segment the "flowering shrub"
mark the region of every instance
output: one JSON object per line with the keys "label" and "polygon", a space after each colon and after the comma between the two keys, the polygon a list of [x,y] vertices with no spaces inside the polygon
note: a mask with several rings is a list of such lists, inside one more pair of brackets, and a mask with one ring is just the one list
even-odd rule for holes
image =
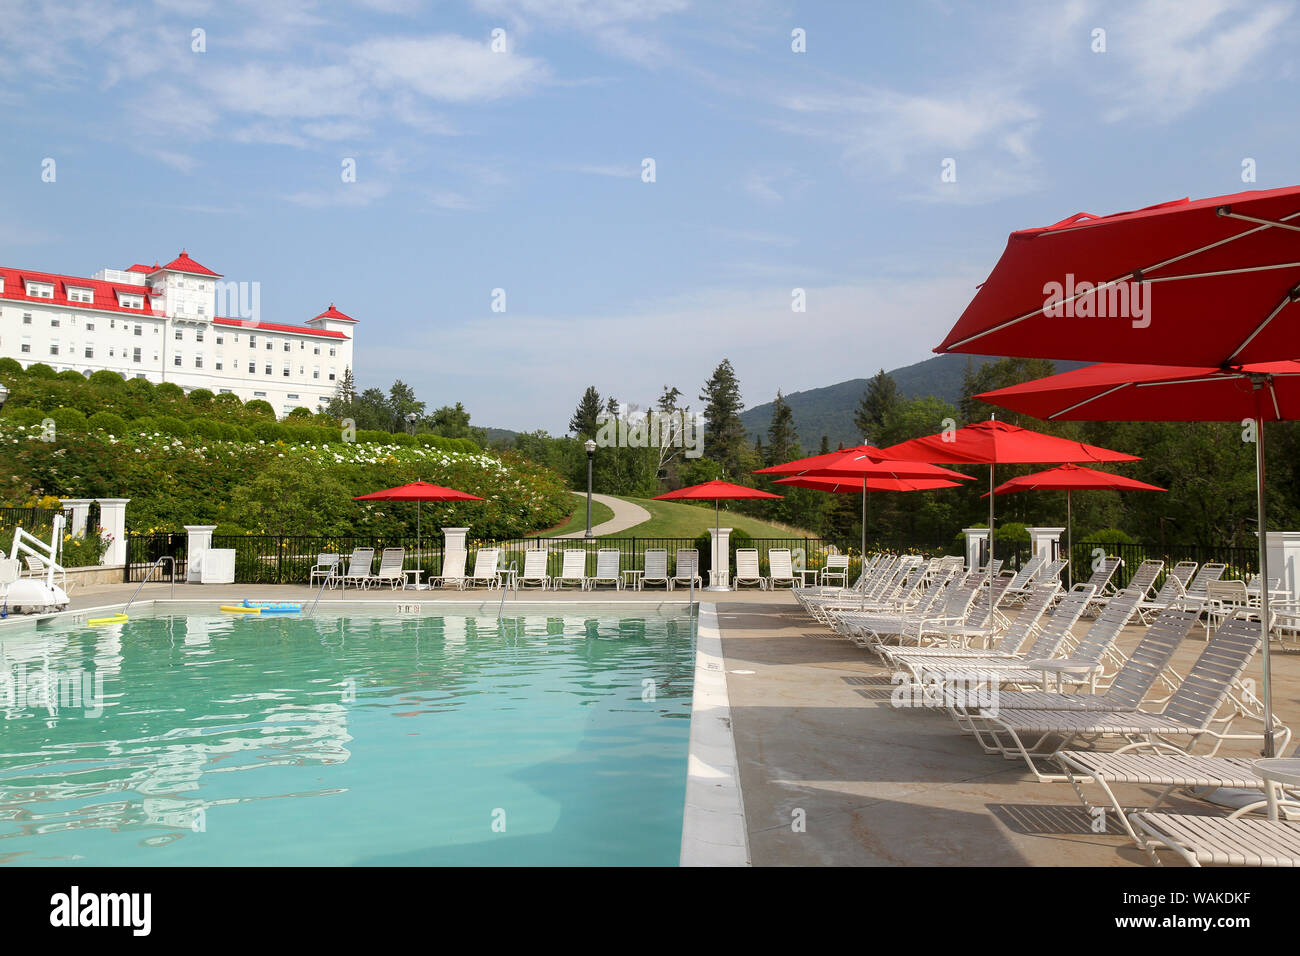
{"label": "flowering shrub", "polygon": [[[429,531],[444,525],[469,525],[477,536],[512,537],[560,523],[571,511],[570,498],[557,474],[523,459],[402,442],[342,443],[214,439],[199,435],[182,436],[132,429],[122,436],[104,432],[58,433],[56,441],[44,441],[40,426],[19,424],[0,418],[0,500],[16,501],[55,492],[63,497],[128,497],[128,522],[133,531],[160,530],[179,531],[184,524],[218,524],[220,533],[415,533],[416,505],[408,502],[353,502],[353,496],[422,479],[484,497],[484,502],[422,504],[423,527]],[[286,515],[292,497],[294,513]]]}

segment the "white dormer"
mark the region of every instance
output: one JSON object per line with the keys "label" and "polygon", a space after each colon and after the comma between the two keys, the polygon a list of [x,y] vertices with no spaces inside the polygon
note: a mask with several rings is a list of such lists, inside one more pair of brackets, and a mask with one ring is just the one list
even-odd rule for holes
{"label": "white dormer", "polygon": [[144,299],[142,295],[127,293],[117,289],[118,300],[120,307],[131,309],[143,309],[144,305]]}
{"label": "white dormer", "polygon": [[81,287],[67,286],[67,293],[68,301],[83,304],[94,304],[94,293],[92,289]]}
{"label": "white dormer", "polygon": [[54,290],[53,283],[33,280],[25,280],[26,295],[30,297],[52,299]]}

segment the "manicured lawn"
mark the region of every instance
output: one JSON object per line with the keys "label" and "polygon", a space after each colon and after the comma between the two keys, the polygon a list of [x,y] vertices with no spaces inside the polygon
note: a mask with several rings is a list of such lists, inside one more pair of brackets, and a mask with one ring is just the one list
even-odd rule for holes
{"label": "manicured lawn", "polygon": [[[715,525],[715,513],[712,503],[703,506],[667,501],[627,498],[626,500],[644,508],[651,513],[651,520],[621,532],[612,537],[670,537],[693,538]],[[754,538],[772,538],[802,536],[803,532],[780,527],[746,516],[728,512],[724,504],[720,516],[721,526],[744,531]]]}
{"label": "manicured lawn", "polygon": [[[569,521],[556,529],[547,531],[547,535],[560,535],[586,531],[586,502],[575,497],[577,505]],[[592,523],[593,527],[612,518],[614,514],[609,507],[593,499],[592,504]]]}

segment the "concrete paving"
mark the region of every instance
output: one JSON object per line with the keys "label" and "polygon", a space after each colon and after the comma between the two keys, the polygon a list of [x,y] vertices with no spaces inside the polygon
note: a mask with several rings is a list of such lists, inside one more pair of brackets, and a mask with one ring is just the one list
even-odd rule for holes
{"label": "concrete paving", "polygon": [[[1068,783],[1039,784],[1021,764],[986,754],[942,712],[892,707],[889,674],[872,655],[848,642],[832,639],[788,598],[783,606],[731,601],[718,608],[752,865],[1145,865],[1147,860],[1112,823],[1110,833],[1091,833],[1092,821]],[[1286,725],[1300,727],[1300,653],[1274,653],[1275,712]],[[1204,647],[1199,627],[1180,649],[1173,662],[1181,674]],[[1119,788],[1119,798],[1134,805],[1149,806],[1157,793],[1141,788]],[[1170,805],[1194,812],[1214,809],[1197,800],[1174,798]],[[1222,755],[1258,756],[1257,747],[1225,744]],[[1128,650],[1139,640],[1140,629],[1128,628],[1118,644]],[[1258,654],[1245,676],[1260,679]]]}

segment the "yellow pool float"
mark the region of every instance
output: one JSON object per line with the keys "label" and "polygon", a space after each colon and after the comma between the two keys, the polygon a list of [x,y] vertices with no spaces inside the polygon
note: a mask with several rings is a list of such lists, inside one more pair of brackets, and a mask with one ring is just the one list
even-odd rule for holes
{"label": "yellow pool float", "polygon": [[86,622],[90,626],[101,626],[117,624],[127,622],[129,619],[126,614],[119,613],[105,617],[90,619]]}
{"label": "yellow pool float", "polygon": [[262,608],[254,606],[226,606],[224,605],[219,607],[222,612],[233,613],[256,614],[260,614]]}

